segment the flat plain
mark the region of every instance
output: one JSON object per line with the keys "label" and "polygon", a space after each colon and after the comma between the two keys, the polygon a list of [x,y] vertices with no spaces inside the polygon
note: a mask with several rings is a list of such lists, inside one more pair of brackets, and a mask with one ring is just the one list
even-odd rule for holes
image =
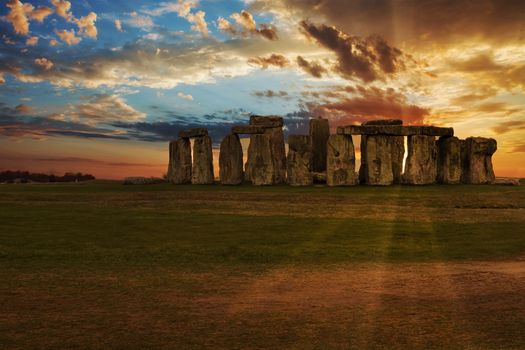
{"label": "flat plain", "polygon": [[182,186],[160,185],[124,186],[117,182],[98,181],[74,184],[32,184],[0,185],[0,348],[5,349],[174,349],[258,349],[269,348],[314,349],[408,349],[459,348],[474,349],[523,349],[525,338],[525,186],[413,186],[332,188],[324,187]]}

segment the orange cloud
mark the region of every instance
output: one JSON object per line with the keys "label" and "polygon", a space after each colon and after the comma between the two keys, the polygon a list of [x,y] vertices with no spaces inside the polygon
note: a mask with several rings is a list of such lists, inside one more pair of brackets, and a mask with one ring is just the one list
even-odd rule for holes
{"label": "orange cloud", "polygon": [[69,46],[78,44],[81,40],[81,38],[77,37],[76,38],[75,32],[72,28],[70,31],[66,30],[56,31],[56,33],[62,41],[68,44]]}

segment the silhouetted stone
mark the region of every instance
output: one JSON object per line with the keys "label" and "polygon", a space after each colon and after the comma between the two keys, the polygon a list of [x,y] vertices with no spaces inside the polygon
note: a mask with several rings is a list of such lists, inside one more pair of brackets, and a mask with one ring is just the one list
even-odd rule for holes
{"label": "silhouetted stone", "polygon": [[214,181],[213,162],[212,143],[212,139],[208,136],[202,136],[194,138],[193,153],[192,182],[192,184],[212,184]]}
{"label": "silhouetted stone", "polygon": [[497,149],[497,141],[491,138],[475,137],[470,137],[465,140],[463,158],[464,160],[462,181],[469,184],[487,184],[494,183],[495,179],[492,163],[492,156]]}
{"label": "silhouetted stone", "polygon": [[495,178],[494,184],[498,185],[509,186],[520,186],[520,180],[517,178],[507,178],[497,177],[499,178]]}
{"label": "silhouetted stone", "polygon": [[192,129],[181,131],[178,133],[179,138],[191,138],[203,136],[207,136],[208,134],[208,130],[205,128],[195,128],[193,129]]}
{"label": "silhouetted stone", "polygon": [[438,150],[437,182],[444,184],[457,184],[461,182],[462,169],[461,154],[461,141],[456,137],[442,137],[437,141]]}
{"label": "silhouetted stone", "polygon": [[262,134],[264,133],[266,129],[264,126],[252,125],[241,125],[239,126],[235,126],[231,129],[233,134]]}
{"label": "silhouetted stone", "polygon": [[223,139],[220,146],[219,164],[220,172],[220,180],[222,185],[237,185],[242,183],[244,174],[243,173],[243,150],[238,135],[234,134],[230,134]]}
{"label": "silhouetted stone", "polygon": [[284,124],[283,118],[278,116],[261,116],[253,115],[251,116],[250,117],[250,125],[261,125],[267,127],[277,127],[282,128]]}
{"label": "silhouetted stone", "polygon": [[[271,136],[270,137],[271,151],[273,159],[274,177],[274,182],[278,184],[285,182],[286,164],[286,158],[284,136],[282,128],[283,124],[283,118],[275,116],[250,116],[250,125],[265,127],[264,134]],[[249,154],[245,171],[245,177],[247,180],[251,180],[251,175],[253,164]],[[252,143],[254,135],[250,136],[250,143]]]}
{"label": "silhouetted stone", "polygon": [[184,184],[191,183],[192,168],[191,144],[189,139],[183,138],[170,142],[169,157],[169,163],[167,177],[168,181],[174,184]]}
{"label": "silhouetted stone", "polygon": [[327,142],[327,186],[345,186],[357,184],[357,177],[355,171],[355,152],[352,137],[348,135],[330,135]]}
{"label": "silhouetted stone", "polygon": [[402,125],[403,123],[403,121],[399,119],[375,119],[377,120],[372,120],[363,122],[361,125],[365,126],[368,125]]}
{"label": "silhouetted stone", "polygon": [[330,135],[329,124],[328,119],[318,118],[310,120],[309,131],[313,154],[312,159],[312,171],[317,172],[321,172],[326,171],[327,147],[327,142]]}
{"label": "silhouetted stone", "polygon": [[361,183],[369,185],[389,185],[393,184],[394,178],[392,168],[392,150],[390,136],[378,135],[368,135],[361,138],[361,166],[359,172],[359,179]]}
{"label": "silhouetted stone", "polygon": [[435,136],[453,136],[454,134],[453,128],[446,128],[430,126],[413,126],[391,125],[372,125],[353,125],[338,127],[337,132],[338,134],[357,135],[379,135],[402,136],[420,135]]}
{"label": "silhouetted stone", "polygon": [[403,176],[403,182],[407,184],[418,185],[432,184],[436,182],[437,174],[437,145],[434,136],[416,135],[408,136],[408,154],[406,162],[405,172]]}
{"label": "silhouetted stone", "polygon": [[310,137],[306,135],[289,135],[288,140],[288,147],[289,145],[287,160],[287,183],[293,186],[307,186],[313,184],[313,178],[311,170],[312,150]]}
{"label": "silhouetted stone", "polygon": [[250,165],[250,180],[255,185],[270,185],[275,184],[275,172],[271,146],[271,139],[270,135],[264,134],[251,135],[251,138],[248,153],[248,158]]}

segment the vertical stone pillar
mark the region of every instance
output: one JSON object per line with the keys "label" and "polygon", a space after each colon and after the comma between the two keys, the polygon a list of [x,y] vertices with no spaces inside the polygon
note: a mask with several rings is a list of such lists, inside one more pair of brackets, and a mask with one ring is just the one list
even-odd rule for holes
{"label": "vertical stone pillar", "polygon": [[174,184],[184,184],[191,183],[192,171],[192,167],[191,144],[189,138],[180,138],[177,140],[170,142],[170,149],[168,173],[167,175],[168,181]]}
{"label": "vertical stone pillar", "polygon": [[492,162],[492,156],[497,149],[497,141],[491,138],[475,137],[470,137],[465,140],[463,155],[464,160],[463,169],[463,175],[462,179],[464,183],[473,184],[489,184],[494,183],[495,179]]}
{"label": "vertical stone pillar", "polygon": [[[270,136],[270,141],[275,173],[274,178],[275,183],[279,184],[285,182],[286,168],[286,158],[284,136],[282,128],[284,124],[283,118],[275,116],[250,116],[250,125],[262,126],[266,129],[264,133]],[[253,163],[248,155],[246,167],[246,172],[245,176],[247,179],[251,179],[251,172]],[[253,134],[250,138],[250,144],[252,143],[254,136]]]}
{"label": "vertical stone pillar", "polygon": [[432,184],[436,182],[437,174],[437,145],[434,136],[418,135],[408,136],[408,156],[406,161],[405,174],[404,172],[403,182],[407,184],[418,185]]}
{"label": "vertical stone pillar", "polygon": [[221,143],[220,147],[219,164],[221,185],[238,185],[242,183],[243,179],[243,152],[241,143],[237,134],[230,134],[225,137]]}
{"label": "vertical stone pillar", "polygon": [[[404,136],[385,136],[388,141],[391,151],[392,183],[397,184],[402,183],[403,162],[405,150],[404,147]],[[402,120],[396,119],[382,119],[378,120],[373,120],[361,123],[363,125],[401,125],[403,124]],[[362,183],[367,183],[367,166],[361,166],[359,174],[361,184]],[[371,136],[361,135],[361,154],[363,154],[362,148],[366,146],[366,138]],[[361,164],[366,164],[367,160],[362,155],[361,160]],[[389,174],[385,174],[389,179]]]}
{"label": "vertical stone pillar", "polygon": [[361,144],[361,165],[359,174],[360,182],[369,185],[389,185],[393,184],[394,178],[392,168],[392,153],[390,140],[391,136],[377,135],[362,135]]}
{"label": "vertical stone pillar", "polygon": [[461,182],[462,171],[461,150],[461,141],[456,137],[444,137],[439,137],[438,144],[438,156],[437,179],[438,183],[447,184],[457,184]]}
{"label": "vertical stone pillar", "polygon": [[288,140],[288,145],[289,147],[287,159],[287,183],[293,186],[307,186],[313,184],[313,178],[311,168],[312,154],[311,141],[309,136],[305,135],[289,135]]}
{"label": "vertical stone pillar", "polygon": [[193,154],[192,184],[211,184],[214,182],[213,161],[212,145],[212,141],[210,137],[206,135],[207,136],[199,136],[194,139]]}
{"label": "vertical stone pillar", "polygon": [[312,172],[323,172],[327,170],[327,142],[330,135],[329,124],[328,119],[319,118],[314,119],[310,119],[309,130],[310,137],[312,149]]}
{"label": "vertical stone pillar", "polygon": [[264,134],[256,134],[251,136],[248,159],[251,161],[250,166],[250,176],[252,184],[257,185],[271,185],[275,184],[275,177],[274,160],[272,155],[271,140],[270,135]]}
{"label": "vertical stone pillar", "polygon": [[327,174],[327,186],[348,186],[357,184],[357,177],[355,171],[355,152],[352,137],[349,135],[341,135],[330,135],[327,142],[327,164],[326,168]]}

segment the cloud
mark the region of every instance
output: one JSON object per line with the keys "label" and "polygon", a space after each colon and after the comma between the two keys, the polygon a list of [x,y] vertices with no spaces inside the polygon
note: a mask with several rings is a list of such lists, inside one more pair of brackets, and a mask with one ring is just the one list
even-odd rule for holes
{"label": "cloud", "polygon": [[31,106],[24,104],[20,104],[15,107],[15,113],[18,114],[28,114],[32,112],[32,110]]}
{"label": "cloud", "polygon": [[403,53],[399,49],[389,46],[381,37],[377,36],[362,38],[351,36],[337,29],[337,28],[324,25],[317,26],[307,21],[301,21],[300,25],[306,35],[318,43],[323,47],[333,52],[336,56],[338,61],[334,71],[346,79],[352,79],[357,78],[365,82],[371,82],[385,77],[403,69],[403,64],[400,59]]}
{"label": "cloud", "polygon": [[319,115],[334,119],[339,125],[344,124],[348,124],[381,118],[386,119],[401,119],[410,124],[420,124],[424,122],[424,118],[430,115],[430,109],[409,103],[405,95],[391,88],[383,89],[372,87],[368,88],[360,86],[355,87],[351,86],[347,87],[332,87],[322,91],[317,91],[313,93],[308,93],[302,94],[306,97],[311,96],[316,98],[304,103],[308,111],[313,115]]}
{"label": "cloud", "polygon": [[53,13],[52,9],[46,6],[40,6],[35,10],[34,10],[30,13],[30,17],[35,20],[39,22],[43,22],[45,18]]}
{"label": "cloud", "polygon": [[515,143],[510,153],[518,153],[525,152],[525,143],[524,141],[520,141]]}
{"label": "cloud", "polygon": [[259,91],[254,91],[253,95],[257,97],[274,98],[286,98],[290,95],[285,91],[276,91],[268,89],[269,90]]}
{"label": "cloud", "polygon": [[148,30],[155,26],[154,25],[152,18],[148,16],[139,15],[136,11],[130,13],[130,18],[126,19],[126,23],[131,26],[134,27],[140,28],[144,30]]}
{"label": "cloud", "polygon": [[327,73],[327,70],[322,66],[316,62],[310,62],[306,61],[303,57],[299,56],[297,56],[297,64],[306,72],[314,77],[319,78],[321,78],[324,73]]}
{"label": "cloud", "polygon": [[92,38],[96,39],[97,37],[97,29],[95,25],[95,23],[97,19],[97,14],[91,11],[88,15],[74,20],[78,27],[78,34],[81,35]]}
{"label": "cloud", "polygon": [[5,80],[4,74],[2,73],[0,73],[0,85],[5,84],[6,81]]}
{"label": "cloud", "polygon": [[39,39],[40,38],[36,36],[33,36],[29,37],[26,41],[26,45],[30,46],[34,46],[38,43]]}
{"label": "cloud", "polygon": [[461,42],[486,41],[497,44],[522,42],[524,38],[523,23],[523,13],[525,13],[525,2],[521,0],[502,0],[452,1],[445,0],[431,1],[396,1],[386,0],[364,1],[332,0],[251,0],[250,11],[271,13],[283,21],[288,19],[305,18],[335,25],[343,31],[359,36],[367,36],[373,33],[379,33],[389,41],[399,45],[403,43],[416,44],[420,46],[431,46],[435,44],[449,44]]}
{"label": "cloud", "polygon": [[513,131],[525,130],[525,120],[509,120],[511,121],[502,122],[491,128],[494,132],[498,134],[502,134],[507,133]]}
{"label": "cloud", "polygon": [[118,19],[117,18],[114,22],[115,27],[118,31],[122,32],[123,31],[121,21]]}
{"label": "cloud", "polygon": [[89,125],[95,125],[101,123],[105,123],[105,124],[118,121],[130,122],[142,120],[146,117],[146,114],[138,111],[129,105],[127,103],[122,97],[116,95],[100,94],[90,96],[82,97],[83,102],[72,107],[72,109],[69,113],[74,120],[79,120]]}
{"label": "cloud", "polygon": [[5,17],[6,20],[11,23],[16,34],[27,35],[29,32],[29,22],[28,15],[30,15],[34,8],[30,3],[23,3],[18,0],[8,0],[6,5],[10,10],[8,14]]}
{"label": "cloud", "polygon": [[70,11],[71,7],[71,3],[69,1],[63,0],[51,0],[51,3],[55,6],[55,10],[57,14],[58,15],[69,21],[73,20],[73,16],[71,12]]}
{"label": "cloud", "polygon": [[266,57],[253,57],[249,58],[248,63],[261,66],[264,69],[268,68],[269,66],[273,66],[282,68],[289,65],[290,61],[284,56],[280,54],[271,54],[270,56]]}
{"label": "cloud", "polygon": [[51,39],[49,42],[50,46],[53,46],[51,47],[59,45],[59,42],[55,39]]}
{"label": "cloud", "polygon": [[54,63],[46,58],[36,58],[34,61],[36,65],[40,66],[41,67],[45,70],[47,70],[51,69],[54,65]]}
{"label": "cloud", "polygon": [[193,101],[194,99],[192,95],[190,94],[185,94],[181,92],[179,92],[178,91],[177,96],[183,99],[190,100],[188,101]]}
{"label": "cloud", "polygon": [[252,14],[247,11],[243,10],[238,13],[232,13],[229,17],[236,22],[236,27],[226,19],[220,16],[217,21],[217,27],[218,29],[235,37],[248,37],[252,35],[258,35],[273,42],[278,39],[277,29],[273,25],[264,23],[260,24],[258,28]]}
{"label": "cloud", "polygon": [[193,24],[191,27],[192,30],[199,32],[205,36],[209,35],[209,31],[205,19],[205,12],[203,11],[199,11],[195,13],[196,14],[191,13],[186,16],[186,18],[189,22]]}
{"label": "cloud", "polygon": [[81,40],[81,38],[77,37],[76,38],[75,32],[72,28],[70,31],[66,30],[57,31],[55,32],[63,42],[67,43],[69,46],[78,44]]}

